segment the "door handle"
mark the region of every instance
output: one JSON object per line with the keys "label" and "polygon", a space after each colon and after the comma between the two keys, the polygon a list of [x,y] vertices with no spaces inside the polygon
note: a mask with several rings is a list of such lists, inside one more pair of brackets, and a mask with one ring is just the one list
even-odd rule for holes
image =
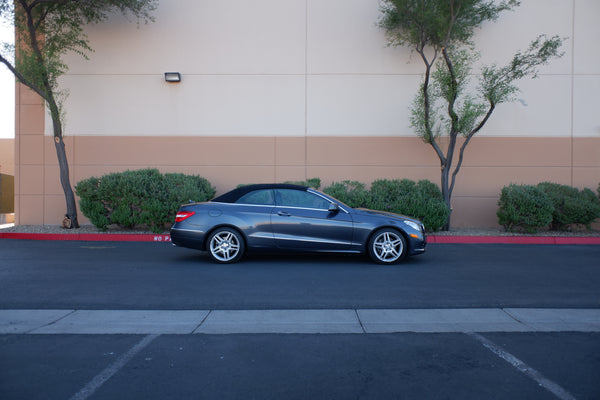
{"label": "door handle", "polygon": [[291,214],[283,211],[279,211],[277,214],[280,216],[289,217],[291,216]]}

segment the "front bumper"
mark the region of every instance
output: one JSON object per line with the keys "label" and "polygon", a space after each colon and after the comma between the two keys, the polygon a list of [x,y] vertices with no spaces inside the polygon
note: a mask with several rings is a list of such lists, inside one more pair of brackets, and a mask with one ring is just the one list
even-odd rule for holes
{"label": "front bumper", "polygon": [[423,233],[421,238],[415,239],[414,237],[410,242],[410,250],[409,255],[417,255],[422,254],[425,252],[427,244],[427,237],[425,233]]}

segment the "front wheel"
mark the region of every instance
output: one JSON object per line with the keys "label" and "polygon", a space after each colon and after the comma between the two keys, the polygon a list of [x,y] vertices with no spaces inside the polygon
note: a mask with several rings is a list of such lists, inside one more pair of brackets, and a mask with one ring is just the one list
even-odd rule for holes
{"label": "front wheel", "polygon": [[371,237],[368,243],[368,252],[369,256],[375,263],[382,264],[397,264],[405,258],[407,251],[406,241],[402,234],[396,230],[388,228],[384,228],[374,233]]}
{"label": "front wheel", "polygon": [[234,263],[240,260],[244,253],[245,247],[243,238],[239,232],[230,228],[219,228],[210,235],[208,242],[208,251],[211,258],[218,263],[228,264],[229,263]]}

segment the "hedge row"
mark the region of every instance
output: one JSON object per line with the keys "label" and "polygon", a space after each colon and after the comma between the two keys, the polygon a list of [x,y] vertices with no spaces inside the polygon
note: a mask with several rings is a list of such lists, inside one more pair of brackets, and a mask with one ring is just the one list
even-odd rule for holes
{"label": "hedge row", "polygon": [[[335,182],[322,191],[352,207],[359,208],[366,208],[411,216],[422,221],[428,231],[436,231],[442,228],[446,223],[449,215],[449,211],[445,203],[441,192],[437,185],[427,180],[421,180],[417,182],[408,179],[394,180],[381,179],[373,182],[369,191],[362,182],[346,180],[341,182]],[[292,182],[306,185],[320,189],[320,179],[314,178],[304,182]]]}
{"label": "hedge row", "polygon": [[[208,180],[199,176],[176,173],[161,174],[156,168],[107,174],[100,178],[92,177],[79,182],[74,188],[80,199],[80,211],[99,229],[106,230],[108,226],[115,225],[129,229],[140,226],[149,228],[152,232],[161,232],[171,224],[180,205],[189,201],[198,202],[207,201],[214,197],[215,189]],[[579,190],[569,186],[546,182],[536,185],[520,185],[512,184],[503,188],[499,200],[497,213],[499,224],[509,231],[532,233],[545,228],[552,230],[567,230],[575,226],[589,226],[600,217],[600,184],[597,197],[590,189]],[[421,220],[428,231],[437,231],[446,224],[449,213],[438,186],[430,181],[393,180],[382,179],[372,182],[369,191],[362,182],[346,180],[334,183],[322,190],[352,207],[365,208],[407,215]],[[307,181],[294,182],[319,189],[321,184],[320,178],[313,178]]]}
{"label": "hedge row", "polygon": [[508,231],[534,233],[541,229],[560,230],[568,230],[575,226],[584,226],[589,229],[594,221],[600,217],[600,185],[598,189],[598,196],[588,189],[579,190],[570,186],[547,182],[536,185],[520,185],[512,184],[502,189],[498,204],[499,208],[497,214],[499,223]]}
{"label": "hedge row", "polygon": [[79,182],[75,187],[75,191],[80,198],[80,210],[99,229],[106,230],[108,226],[114,224],[121,227],[130,229],[139,226],[147,227],[153,232],[161,232],[171,224],[180,205],[190,201],[206,201],[214,197],[216,191],[205,178],[177,173],[170,173],[162,174],[156,169],[145,169],[107,174],[100,178],[92,177]]}
{"label": "hedge row", "polygon": [[[98,229],[105,230],[112,224],[123,228],[146,227],[155,232],[161,232],[171,224],[180,205],[191,201],[198,202],[207,201],[214,197],[216,191],[205,178],[173,173],[162,174],[155,168],[107,174],[101,178],[93,177],[81,181],[75,186],[75,190],[80,199],[80,210]],[[368,208],[407,215],[422,220],[427,230],[437,231],[446,223],[448,212],[439,189],[436,185],[429,181],[424,180],[417,182],[405,180],[378,180],[372,183],[370,191],[366,189],[364,184],[356,181],[346,181],[334,183],[323,190],[327,193],[352,207]],[[320,178],[313,178],[307,181],[292,182],[320,189],[321,184]]]}

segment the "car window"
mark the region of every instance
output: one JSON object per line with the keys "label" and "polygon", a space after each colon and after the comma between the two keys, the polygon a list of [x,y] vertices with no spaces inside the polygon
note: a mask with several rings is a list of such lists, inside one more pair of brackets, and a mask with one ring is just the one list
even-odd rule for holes
{"label": "car window", "polygon": [[277,205],[282,206],[292,207],[311,208],[328,210],[330,203],[328,200],[311,193],[299,190],[285,189],[277,189]]}
{"label": "car window", "polygon": [[252,191],[244,195],[235,202],[241,204],[266,205],[273,205],[275,204],[273,196],[273,190],[269,189],[258,190]]}

